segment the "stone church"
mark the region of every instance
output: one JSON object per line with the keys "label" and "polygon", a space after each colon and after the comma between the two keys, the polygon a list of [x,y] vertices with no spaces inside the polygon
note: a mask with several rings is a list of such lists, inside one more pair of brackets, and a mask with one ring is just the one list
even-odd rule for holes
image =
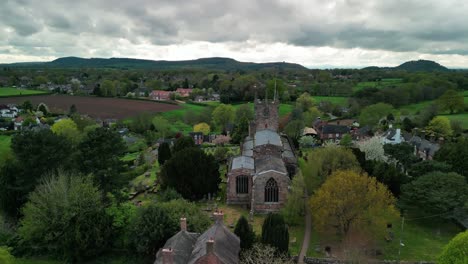
{"label": "stone church", "polygon": [[297,160],[292,145],[287,136],[278,133],[279,106],[279,100],[257,100],[256,98],[254,107],[255,115],[255,120],[250,122],[249,133],[241,145],[241,155],[233,158],[230,163],[229,170],[227,176],[227,203],[241,205],[245,206],[251,209],[251,213],[265,213],[277,211],[284,206],[287,198],[292,177],[294,176],[297,166]]}

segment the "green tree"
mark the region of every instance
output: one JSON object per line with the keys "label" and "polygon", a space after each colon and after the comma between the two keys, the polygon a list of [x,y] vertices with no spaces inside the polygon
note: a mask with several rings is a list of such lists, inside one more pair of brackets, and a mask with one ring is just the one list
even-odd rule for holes
{"label": "green tree", "polygon": [[350,134],[345,134],[340,141],[340,145],[344,147],[351,147],[353,143],[352,140],[352,138]]}
{"label": "green tree", "polygon": [[78,167],[83,173],[87,174],[92,173],[98,186],[103,190],[104,194],[122,186],[127,180],[120,174],[124,169],[121,159],[127,149],[121,137],[117,132],[101,127],[89,132],[78,146],[80,154],[78,158]]}
{"label": "green tree", "polygon": [[168,120],[160,116],[157,116],[152,119],[152,123],[157,132],[159,132],[163,138],[167,137],[169,134],[171,130],[171,125]]}
{"label": "green tree", "polygon": [[401,166],[404,170],[405,171],[413,164],[417,161],[417,159],[414,154],[414,147],[408,143],[404,142],[403,143],[397,144],[386,144],[383,146],[385,155],[389,157],[393,160],[397,162],[397,164]]}
{"label": "green tree", "polygon": [[196,204],[180,198],[181,199],[174,199],[163,203],[159,205],[166,210],[171,222],[167,227],[172,230],[170,235],[174,234],[180,230],[180,218],[183,217],[187,218],[187,231],[192,232],[202,233],[208,229],[212,225],[212,221],[208,215],[199,208]]}
{"label": "green tree", "polygon": [[301,120],[292,120],[294,121],[290,121],[284,128],[284,130],[285,134],[289,136],[289,137],[297,142],[297,141],[302,135],[303,130],[305,126],[303,121]]}
{"label": "green tree", "polygon": [[443,95],[438,98],[438,102],[441,107],[442,110],[449,110],[451,115],[455,112],[459,112],[464,110],[464,99],[463,94],[451,89],[446,91]]}
{"label": "green tree", "polygon": [[428,173],[436,171],[445,172],[445,173],[453,171],[452,166],[444,162],[442,162],[431,160],[427,160],[423,161],[412,164],[408,171],[408,174],[413,178],[417,178]]}
{"label": "green tree", "polygon": [[255,241],[255,234],[253,230],[251,225],[249,224],[247,219],[243,216],[241,216],[238,220],[235,227],[234,232],[240,239],[240,245],[241,249],[245,250],[246,249],[250,249],[253,245]]}
{"label": "green tree", "polygon": [[0,263],[5,264],[12,264],[16,263],[14,258],[10,253],[8,249],[3,247],[0,247]]}
{"label": "green tree", "polygon": [[244,117],[238,122],[237,122],[232,135],[232,142],[236,144],[238,144],[244,140],[248,135],[249,127],[249,121],[248,119]]}
{"label": "green tree", "polygon": [[445,214],[440,217],[450,217],[450,213],[455,209],[464,206],[468,198],[468,185],[464,177],[456,173],[431,172],[416,179],[402,187],[402,193],[400,197],[400,202],[405,209],[416,209],[412,211],[418,212],[424,215]]}
{"label": "green tree", "polygon": [[441,254],[438,258],[437,263],[442,264],[464,264],[468,263],[468,231],[460,233],[451,240],[444,248]]}
{"label": "green tree", "polygon": [[101,83],[100,88],[100,90],[103,96],[114,96],[116,95],[116,91],[115,86],[113,81],[109,80],[105,80]]}
{"label": "green tree", "polygon": [[20,222],[18,233],[25,243],[35,249],[41,249],[51,253],[64,256],[72,262],[79,261],[91,256],[99,255],[108,246],[110,239],[110,228],[111,222],[105,213],[99,190],[95,187],[90,179],[86,177],[59,172],[58,175],[54,175],[47,178],[31,194],[30,199],[23,209],[24,218]]}
{"label": "green tree", "polygon": [[450,120],[446,117],[440,116],[436,116],[431,120],[426,128],[427,132],[430,133],[434,133],[437,135],[444,136],[442,137],[447,137],[452,135],[453,131],[451,127]]}
{"label": "green tree", "polygon": [[376,236],[382,235],[385,231],[386,223],[390,223],[398,218],[399,214],[395,206],[395,199],[385,186],[374,178],[352,171],[337,171],[329,177],[325,183],[318,189],[310,200],[310,204],[314,226],[320,231],[326,233],[338,234],[342,238],[346,237],[350,231],[362,233],[372,234]]}
{"label": "green tree", "polygon": [[269,245],[275,248],[280,252],[284,253],[288,252],[289,240],[289,233],[288,228],[282,216],[278,214],[270,214],[266,218],[263,223],[262,228],[262,237],[261,242],[264,244]]}
{"label": "green tree", "polygon": [[242,104],[242,105],[238,107],[235,111],[235,123],[238,124],[242,120],[246,119],[249,120],[253,120],[254,116],[254,113],[251,104]]}
{"label": "green tree", "polygon": [[161,170],[161,179],[163,187],[171,187],[188,199],[198,199],[202,198],[209,193],[214,194],[218,189],[218,185],[221,181],[218,168],[218,165],[215,160],[211,155],[207,155],[204,151],[198,148],[187,148],[182,151],[174,152],[172,158],[166,161]]}
{"label": "green tree", "polygon": [[37,108],[37,112],[38,111],[42,112],[44,116],[47,116],[49,114],[49,110],[48,106],[44,103],[40,103]]}
{"label": "green tree", "polygon": [[296,107],[304,112],[308,110],[312,107],[313,107],[315,103],[313,98],[311,97],[309,93],[305,92],[299,96],[296,101]]}
{"label": "green tree", "polygon": [[11,147],[13,156],[7,163],[6,161],[0,171],[0,200],[3,209],[9,216],[18,216],[19,209],[26,201],[28,195],[36,186],[39,180],[43,175],[57,170],[58,168],[71,166],[71,159],[72,149],[70,143],[66,138],[56,135],[49,130],[44,130],[35,131],[31,130],[25,130],[15,135],[12,139]]}
{"label": "green tree", "polygon": [[291,186],[290,190],[286,204],[282,210],[282,214],[286,222],[291,225],[296,225],[303,222],[303,216],[305,212],[305,198],[304,200],[305,192],[305,185],[304,178],[300,172],[293,177]]}
{"label": "green tree", "polygon": [[165,162],[171,158],[171,153],[170,146],[167,142],[163,142],[158,148],[158,161],[161,166],[164,165]]}
{"label": "green tree", "polygon": [[220,128],[224,131],[228,125],[233,122],[234,118],[234,109],[232,105],[220,104],[214,110],[212,114],[212,119],[215,124]]}
{"label": "green tree", "polygon": [[448,142],[442,145],[440,149],[435,153],[434,159],[437,161],[444,162],[452,166],[453,170],[454,171],[468,178],[468,138],[462,138],[457,140],[457,142]]}
{"label": "green tree", "polygon": [[63,136],[69,140],[74,144],[78,143],[81,137],[81,135],[76,124],[72,119],[66,118],[67,119],[62,119],[52,125],[51,129],[54,133],[58,135]]}
{"label": "green tree", "polygon": [[31,111],[33,110],[33,106],[30,100],[26,100],[21,104],[20,108],[27,112],[27,111]]}
{"label": "green tree", "polygon": [[378,103],[376,104],[370,105],[366,107],[362,110],[360,115],[359,117],[359,121],[361,125],[369,125],[374,126],[378,124],[380,119],[385,117],[390,113],[394,110],[393,109],[392,105],[387,104],[383,103]]}
{"label": "green tree", "polygon": [[195,145],[193,138],[188,136],[182,136],[175,141],[172,152],[174,155],[175,153],[188,148],[192,148],[196,146]]}
{"label": "green tree", "polygon": [[163,246],[166,240],[174,234],[174,228],[168,228],[172,223],[168,211],[159,206],[153,205],[148,206],[138,208],[136,214],[129,227],[129,246],[138,252],[153,256],[154,256],[159,248]]}

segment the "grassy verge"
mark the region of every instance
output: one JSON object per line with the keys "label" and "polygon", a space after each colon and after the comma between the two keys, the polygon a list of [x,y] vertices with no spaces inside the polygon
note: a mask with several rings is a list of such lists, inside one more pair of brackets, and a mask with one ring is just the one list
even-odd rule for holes
{"label": "grassy verge", "polygon": [[48,93],[46,91],[38,90],[34,90],[24,89],[9,87],[3,87],[1,88],[0,89],[0,97],[17,96],[35,95],[38,94],[44,94]]}
{"label": "grassy verge", "polygon": [[468,129],[468,113],[461,113],[461,114],[443,115],[442,116],[446,117],[450,120],[457,121],[459,121],[464,129]]}
{"label": "grassy verge", "polygon": [[4,153],[9,151],[10,150],[11,140],[11,136],[1,135],[0,136],[0,153]]}

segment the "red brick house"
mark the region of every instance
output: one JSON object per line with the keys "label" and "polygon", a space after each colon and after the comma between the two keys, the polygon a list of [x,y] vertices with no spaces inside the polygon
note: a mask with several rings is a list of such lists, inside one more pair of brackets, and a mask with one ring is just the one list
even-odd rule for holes
{"label": "red brick house", "polygon": [[182,97],[189,97],[193,90],[194,89],[186,88],[177,88],[176,91],[177,95],[178,94]]}
{"label": "red brick house", "polygon": [[170,97],[173,92],[171,91],[157,90],[153,90],[149,95],[150,99],[155,100],[162,100],[160,101],[170,100]]}

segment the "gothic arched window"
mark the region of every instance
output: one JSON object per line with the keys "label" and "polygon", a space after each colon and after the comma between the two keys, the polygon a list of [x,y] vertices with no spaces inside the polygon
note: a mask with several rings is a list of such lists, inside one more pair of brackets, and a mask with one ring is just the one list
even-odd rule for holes
{"label": "gothic arched window", "polygon": [[272,178],[271,178],[266,182],[265,189],[265,202],[278,202],[278,186],[276,181]]}
{"label": "gothic arched window", "polygon": [[243,175],[241,176],[236,177],[236,192],[239,194],[243,194],[248,193],[248,183],[249,181],[248,176]]}

